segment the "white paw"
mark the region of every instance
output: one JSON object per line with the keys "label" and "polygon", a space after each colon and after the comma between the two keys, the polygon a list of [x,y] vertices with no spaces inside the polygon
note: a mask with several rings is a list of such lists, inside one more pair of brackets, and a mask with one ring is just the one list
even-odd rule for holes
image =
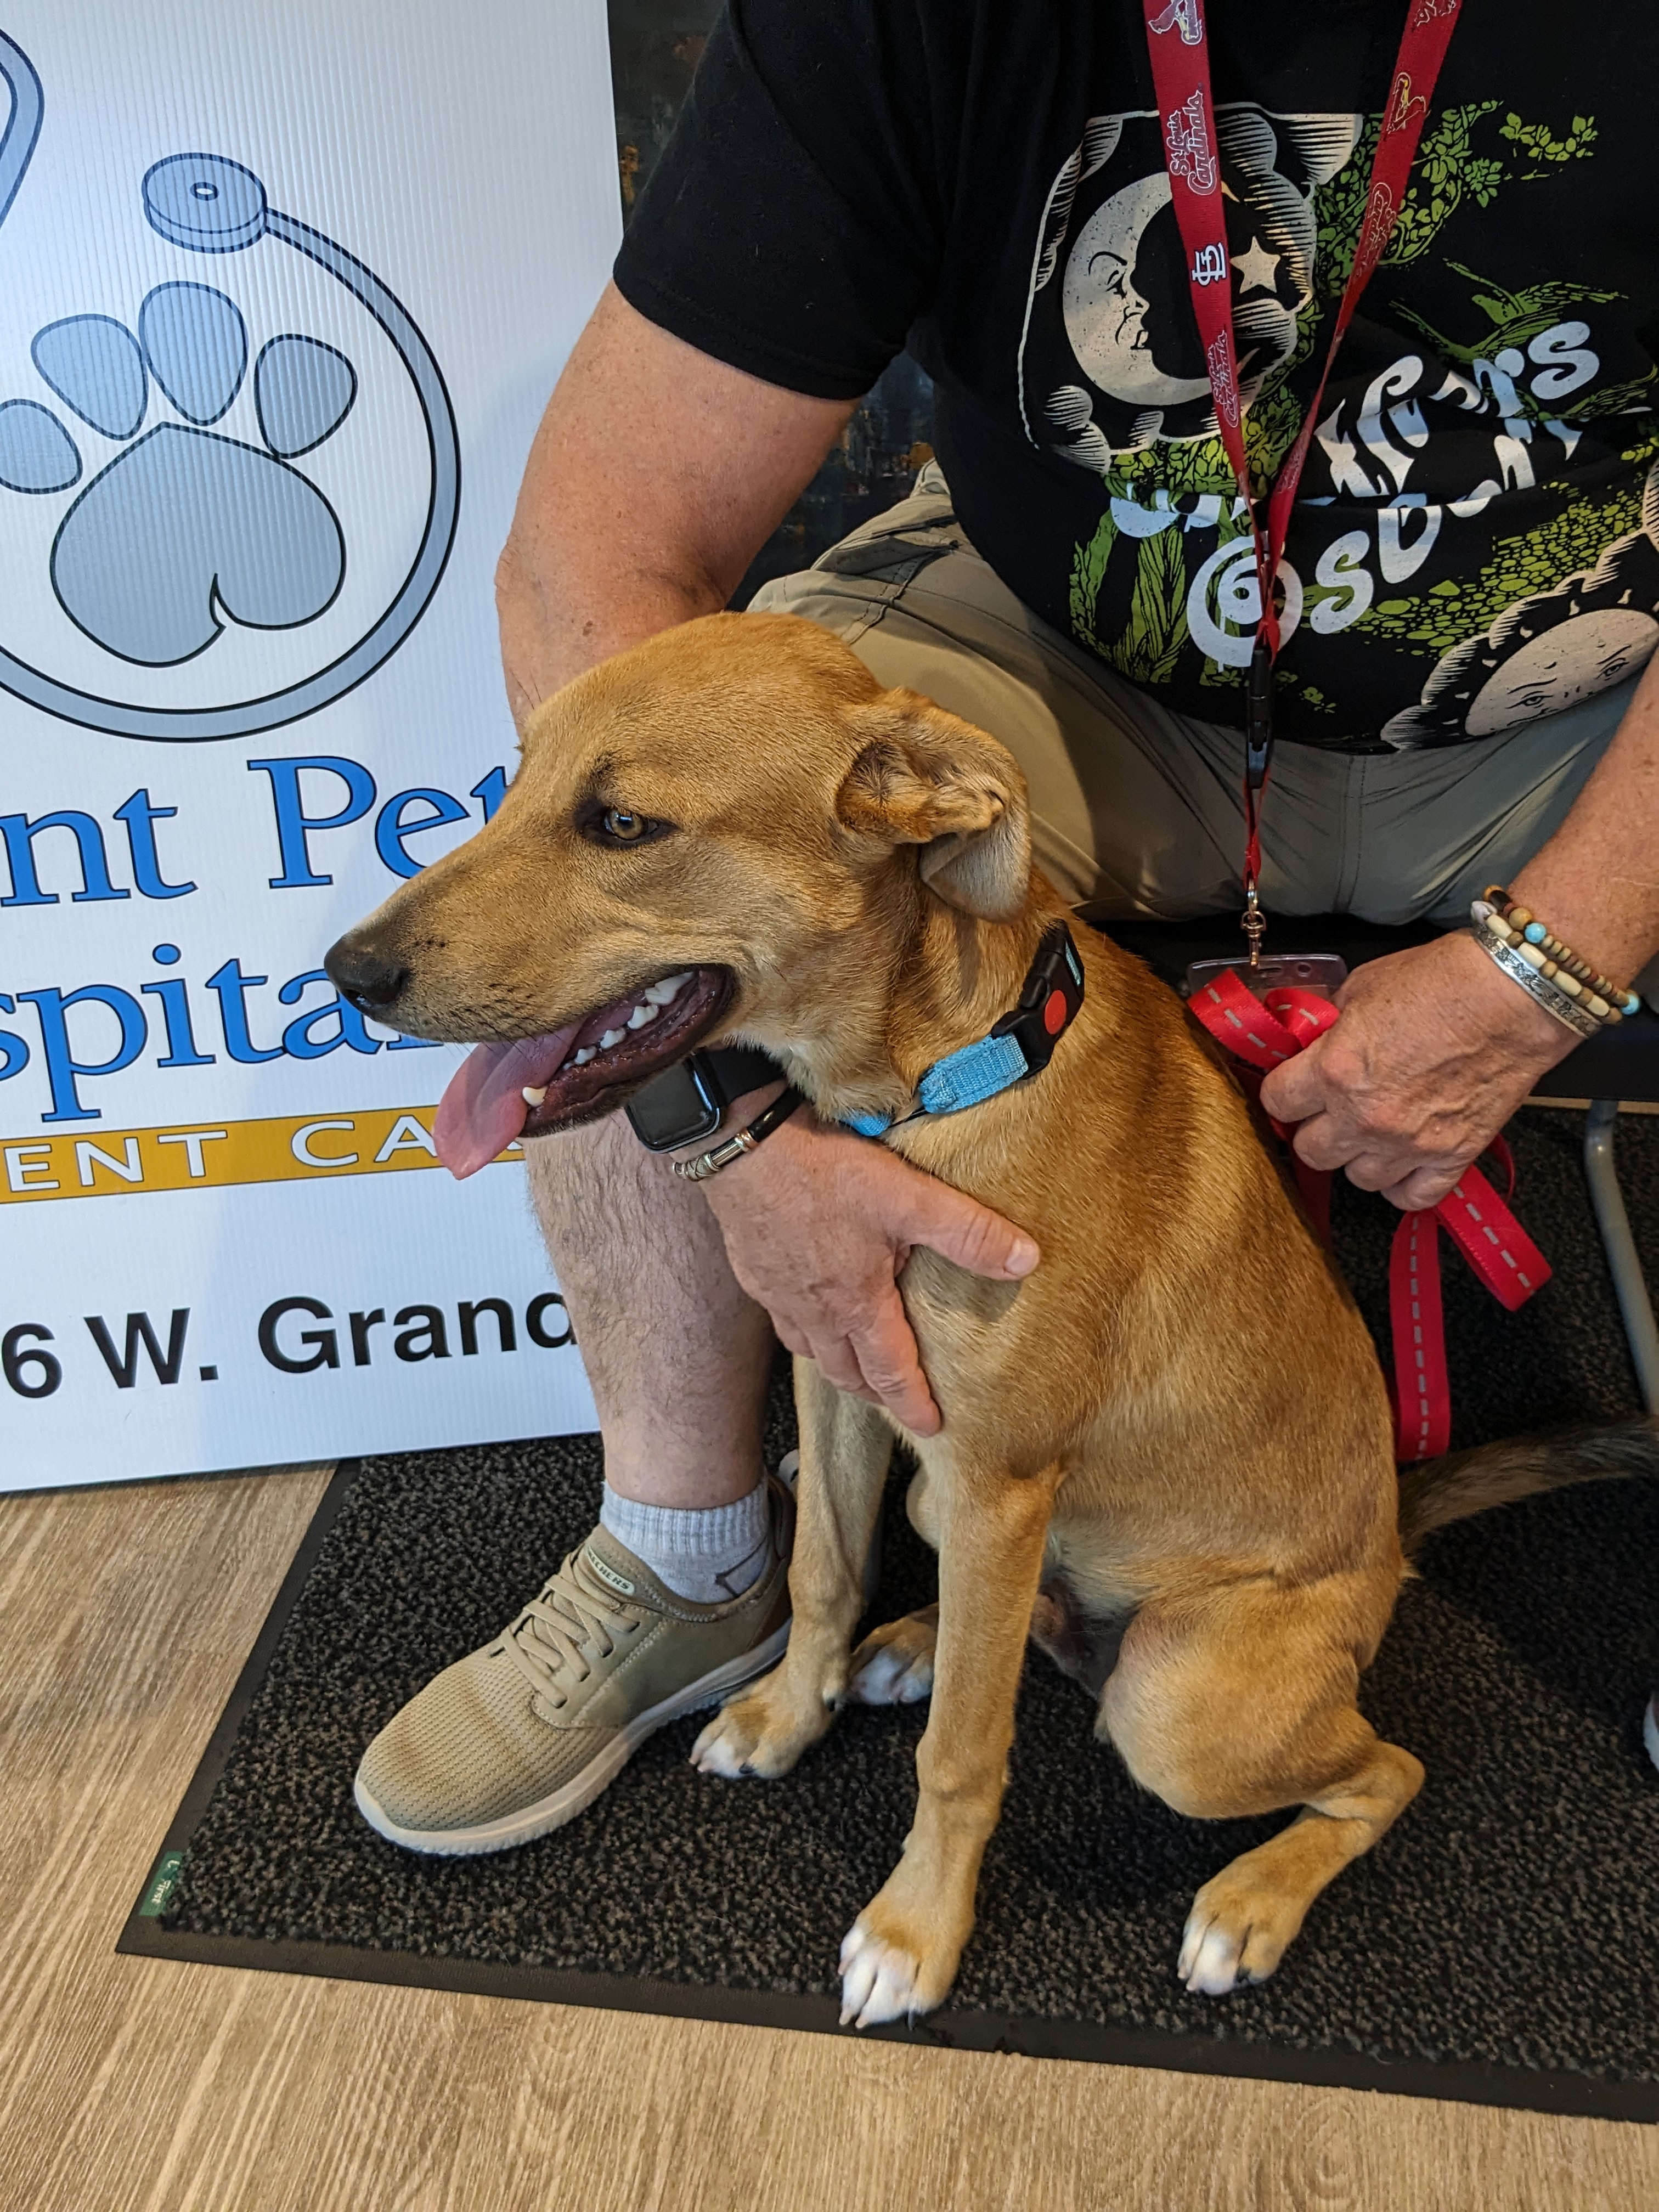
{"label": "white paw", "polygon": [[702,1772],[727,1778],[740,1778],[749,1771],[746,1760],[753,1742],[750,1731],[735,1725],[724,1712],[709,1722],[700,1734],[690,1753],[690,1763]]}
{"label": "white paw", "polygon": [[933,1659],[932,1651],[914,1654],[897,1643],[879,1645],[851,1678],[847,1693],[851,1699],[871,1706],[906,1705],[929,1698],[933,1681]]}
{"label": "white paw", "polygon": [[1186,1924],[1176,1972],[1190,1992],[1215,1996],[1228,1995],[1243,1982],[1255,1978],[1242,1972],[1243,1938],[1202,1910],[1194,1910]]}
{"label": "white paw", "polygon": [[791,1697],[781,1670],[733,1698],[703,1728],[692,1749],[690,1761],[702,1772],[726,1778],[753,1777],[775,1778],[791,1771],[805,1749],[823,1735],[833,1721],[833,1709],[821,1699],[809,1704],[804,1715]]}
{"label": "white paw", "polygon": [[842,2026],[853,2023],[860,2028],[910,2016],[926,2008],[916,1989],[920,1962],[867,1930],[861,1917],[848,1933],[842,1944],[840,1957],[842,1986]]}

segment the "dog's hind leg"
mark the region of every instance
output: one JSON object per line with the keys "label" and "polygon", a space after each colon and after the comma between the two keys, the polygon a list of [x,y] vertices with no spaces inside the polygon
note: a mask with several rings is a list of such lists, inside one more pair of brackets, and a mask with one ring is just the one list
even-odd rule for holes
{"label": "dog's hind leg", "polygon": [[[853,1701],[875,1705],[921,1702],[931,1694],[933,1680],[939,1607],[935,1604],[881,1626],[865,1638],[853,1656],[848,1695]],[[937,1552],[939,1541],[937,1498],[925,1466],[919,1466],[906,1492],[906,1513],[912,1525],[929,1547]]]}
{"label": "dog's hind leg", "polygon": [[1301,1815],[1269,1841],[1232,1861],[1198,1892],[1186,1925],[1176,1971],[1190,1990],[1217,1996],[1271,1975],[1316,1896],[1346,1865],[1373,1845],[1419,1790],[1424,1770],[1412,1753],[1377,1738],[1354,1704],[1359,1671],[1380,1634],[1374,1588],[1364,1577],[1334,1576],[1299,1588],[1255,1582],[1181,1601],[1152,1601],[1135,1616],[1102,1698],[1099,1727],[1114,1741],[1135,1778],[1177,1811],[1201,1820],[1251,1816],[1299,1803]]}
{"label": "dog's hind leg", "polygon": [[789,1581],[793,1613],[789,1644],[781,1666],[727,1705],[702,1733],[692,1752],[692,1762],[707,1773],[774,1777],[789,1771],[805,1748],[827,1731],[847,1693],[852,1633],[864,1608],[863,1580],[895,1437],[891,1425],[876,1408],[834,1388],[810,1360],[797,1358],[793,1371],[801,1439],[795,1540]]}
{"label": "dog's hind leg", "polygon": [[918,1803],[900,1863],[853,1926],[842,1947],[843,2017],[866,2026],[927,2010],[941,2002],[972,1927],[980,1860],[999,1817],[1013,1731],[1014,1705],[1053,1499],[1062,1470],[1058,1465],[1027,1477],[951,1468],[929,1487],[937,1501],[939,1541],[939,1603],[932,1712],[917,1754]]}

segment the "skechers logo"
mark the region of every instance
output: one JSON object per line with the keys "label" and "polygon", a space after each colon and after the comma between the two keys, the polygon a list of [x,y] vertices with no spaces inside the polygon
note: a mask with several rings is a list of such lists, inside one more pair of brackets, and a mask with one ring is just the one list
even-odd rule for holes
{"label": "skechers logo", "polygon": [[620,1575],[588,1547],[584,1548],[584,1558],[592,1571],[601,1581],[621,1595],[630,1597],[635,1594],[635,1585]]}

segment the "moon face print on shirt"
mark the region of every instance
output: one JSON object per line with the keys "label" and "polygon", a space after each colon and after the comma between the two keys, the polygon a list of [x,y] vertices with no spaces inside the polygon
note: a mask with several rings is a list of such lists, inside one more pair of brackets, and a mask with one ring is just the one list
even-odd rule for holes
{"label": "moon face print on shirt", "polygon": [[[1160,364],[1153,346],[1155,322],[1147,297],[1136,287],[1135,274],[1147,231],[1164,210],[1174,227],[1171,189],[1166,174],[1139,178],[1102,204],[1083,228],[1066,261],[1062,296],[1064,325],[1079,362],[1089,381],[1108,398],[1145,410],[1177,406],[1206,396],[1209,387],[1206,374],[1182,375]],[[1170,337],[1163,342],[1168,357]]]}
{"label": "moon face print on shirt", "polygon": [[[1191,313],[1187,272],[1155,114],[1131,113],[1095,118],[1051,187],[1032,282],[1018,368],[1027,431],[1036,442],[1091,470],[1109,467],[1113,453],[1137,450],[1159,439],[1188,440],[1215,435],[1212,403]],[[1296,349],[1298,316],[1311,300],[1316,233],[1312,189],[1340,170],[1356,144],[1362,118],[1353,115],[1275,116],[1246,105],[1216,111],[1242,392],[1247,404]]]}

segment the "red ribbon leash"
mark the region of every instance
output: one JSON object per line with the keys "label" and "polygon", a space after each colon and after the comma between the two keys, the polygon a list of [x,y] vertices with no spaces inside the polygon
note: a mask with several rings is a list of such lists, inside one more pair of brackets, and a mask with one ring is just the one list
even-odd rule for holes
{"label": "red ribbon leash", "polygon": [[1412,0],[1374,156],[1359,240],[1316,390],[1294,444],[1273,482],[1265,529],[1256,512],[1243,434],[1231,270],[1203,0],[1143,0],[1147,44],[1176,216],[1185,252],[1190,291],[1215,404],[1217,426],[1250,519],[1255,554],[1260,613],[1250,673],[1245,793],[1245,890],[1253,897],[1260,872],[1259,794],[1265,784],[1271,752],[1271,672],[1281,643],[1274,587],[1297,486],[1316,429],[1332,366],[1363,291],[1381,259],[1396,224],[1431,97],[1458,15],[1462,0]]}
{"label": "red ribbon leash", "polygon": [[[1551,1278],[1551,1267],[1498,1193],[1473,1164],[1436,1208],[1401,1215],[1391,1248],[1389,1289],[1397,1457],[1403,1462],[1437,1456],[1449,1447],[1451,1408],[1441,1295],[1439,1231],[1443,1226],[1485,1286],[1510,1312],[1518,1309]],[[1260,1077],[1295,1056],[1339,1019],[1339,1009],[1310,992],[1280,988],[1258,999],[1233,971],[1224,971],[1194,992],[1190,1009],[1218,1042]],[[1310,1169],[1292,1152],[1292,1164],[1302,1194],[1322,1239],[1328,1245],[1330,1173]],[[1507,1143],[1500,1137],[1492,1147],[1514,1191],[1514,1168]],[[1292,1133],[1275,1120],[1274,1132],[1287,1139]]]}

